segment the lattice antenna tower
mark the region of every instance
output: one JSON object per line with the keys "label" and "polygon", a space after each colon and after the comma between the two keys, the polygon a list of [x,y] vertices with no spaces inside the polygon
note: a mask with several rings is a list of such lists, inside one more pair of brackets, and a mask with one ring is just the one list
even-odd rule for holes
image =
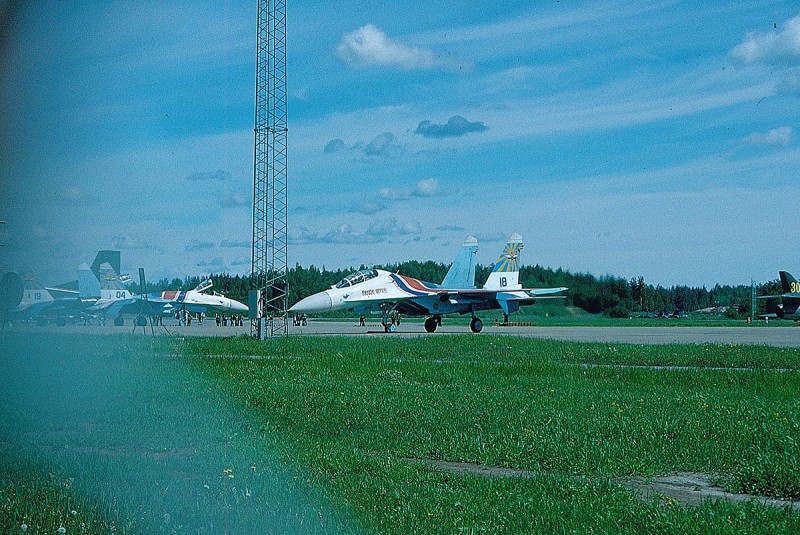
{"label": "lattice antenna tower", "polygon": [[258,290],[258,312],[251,322],[251,334],[262,339],[288,335],[288,310],[287,202],[287,87],[286,64],[286,11],[285,0],[258,0],[255,119],[253,233],[251,290]]}

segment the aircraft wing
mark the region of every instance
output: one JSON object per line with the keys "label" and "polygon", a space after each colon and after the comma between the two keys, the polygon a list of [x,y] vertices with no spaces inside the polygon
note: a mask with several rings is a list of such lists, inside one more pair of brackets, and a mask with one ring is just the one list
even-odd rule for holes
{"label": "aircraft wing", "polygon": [[490,289],[462,290],[446,290],[438,293],[439,299],[447,302],[454,306],[463,305],[467,311],[494,308],[500,307],[507,314],[518,311],[520,306],[530,305],[541,299],[561,299],[566,297],[563,293],[569,288],[563,287],[556,288],[532,289],[511,290],[507,291]]}
{"label": "aircraft wing", "polygon": [[125,299],[99,299],[87,310],[91,311],[102,311],[108,315],[131,314],[158,315],[162,314],[166,307],[166,301],[150,299],[144,300],[139,296]]}
{"label": "aircraft wing", "polygon": [[80,295],[79,291],[75,290],[53,287],[47,287],[45,288],[55,300],[62,299],[78,299]]}

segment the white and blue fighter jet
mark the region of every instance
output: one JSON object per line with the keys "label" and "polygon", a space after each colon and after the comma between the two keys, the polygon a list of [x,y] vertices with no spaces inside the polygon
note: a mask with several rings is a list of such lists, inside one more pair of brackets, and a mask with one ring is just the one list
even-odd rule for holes
{"label": "white and blue fighter jet", "polygon": [[523,245],[522,236],[513,233],[483,287],[478,289],[474,287],[476,239],[469,236],[441,285],[378,269],[364,269],[349,275],[328,290],[306,297],[289,309],[293,313],[318,313],[336,310],[352,310],[358,313],[383,312],[382,324],[387,332],[394,332],[395,326],[390,318],[393,311],[412,316],[429,316],[424,323],[426,332],[434,332],[441,323],[442,314],[472,314],[470,329],[476,333],[482,330],[482,320],[474,314],[481,310],[501,309],[507,315],[518,310],[521,305],[530,305],[540,299],[553,298],[562,298],[567,287],[524,289],[519,283],[519,255]]}

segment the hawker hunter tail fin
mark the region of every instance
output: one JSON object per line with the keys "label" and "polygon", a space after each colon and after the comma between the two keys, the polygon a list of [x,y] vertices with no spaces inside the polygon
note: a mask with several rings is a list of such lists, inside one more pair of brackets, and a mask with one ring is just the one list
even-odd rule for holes
{"label": "hawker hunter tail fin", "polygon": [[522,288],[519,282],[519,255],[524,245],[522,238],[519,234],[513,233],[503,251],[494,266],[484,286],[484,289],[499,290],[517,290]]}
{"label": "hawker hunter tail fin", "polygon": [[796,279],[787,271],[780,271],[779,273],[781,281],[783,293],[795,293],[800,292],[800,285]]}
{"label": "hawker hunter tail fin", "polygon": [[452,264],[447,274],[442,282],[442,287],[452,289],[473,289],[475,286],[475,261],[478,244],[476,237],[469,236],[466,239],[457,257]]}

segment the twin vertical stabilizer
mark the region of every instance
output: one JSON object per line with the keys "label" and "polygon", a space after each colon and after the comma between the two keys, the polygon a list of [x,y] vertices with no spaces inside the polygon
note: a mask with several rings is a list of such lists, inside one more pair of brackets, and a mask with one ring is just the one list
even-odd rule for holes
{"label": "twin vertical stabilizer", "polygon": [[499,290],[518,290],[523,288],[519,282],[519,256],[524,245],[522,237],[515,232],[510,238],[506,246],[494,266],[484,286],[484,289]]}
{"label": "twin vertical stabilizer", "polygon": [[477,239],[470,235],[466,239],[457,257],[450,268],[442,283],[442,287],[452,289],[471,289],[475,288],[475,260],[478,247]]}

